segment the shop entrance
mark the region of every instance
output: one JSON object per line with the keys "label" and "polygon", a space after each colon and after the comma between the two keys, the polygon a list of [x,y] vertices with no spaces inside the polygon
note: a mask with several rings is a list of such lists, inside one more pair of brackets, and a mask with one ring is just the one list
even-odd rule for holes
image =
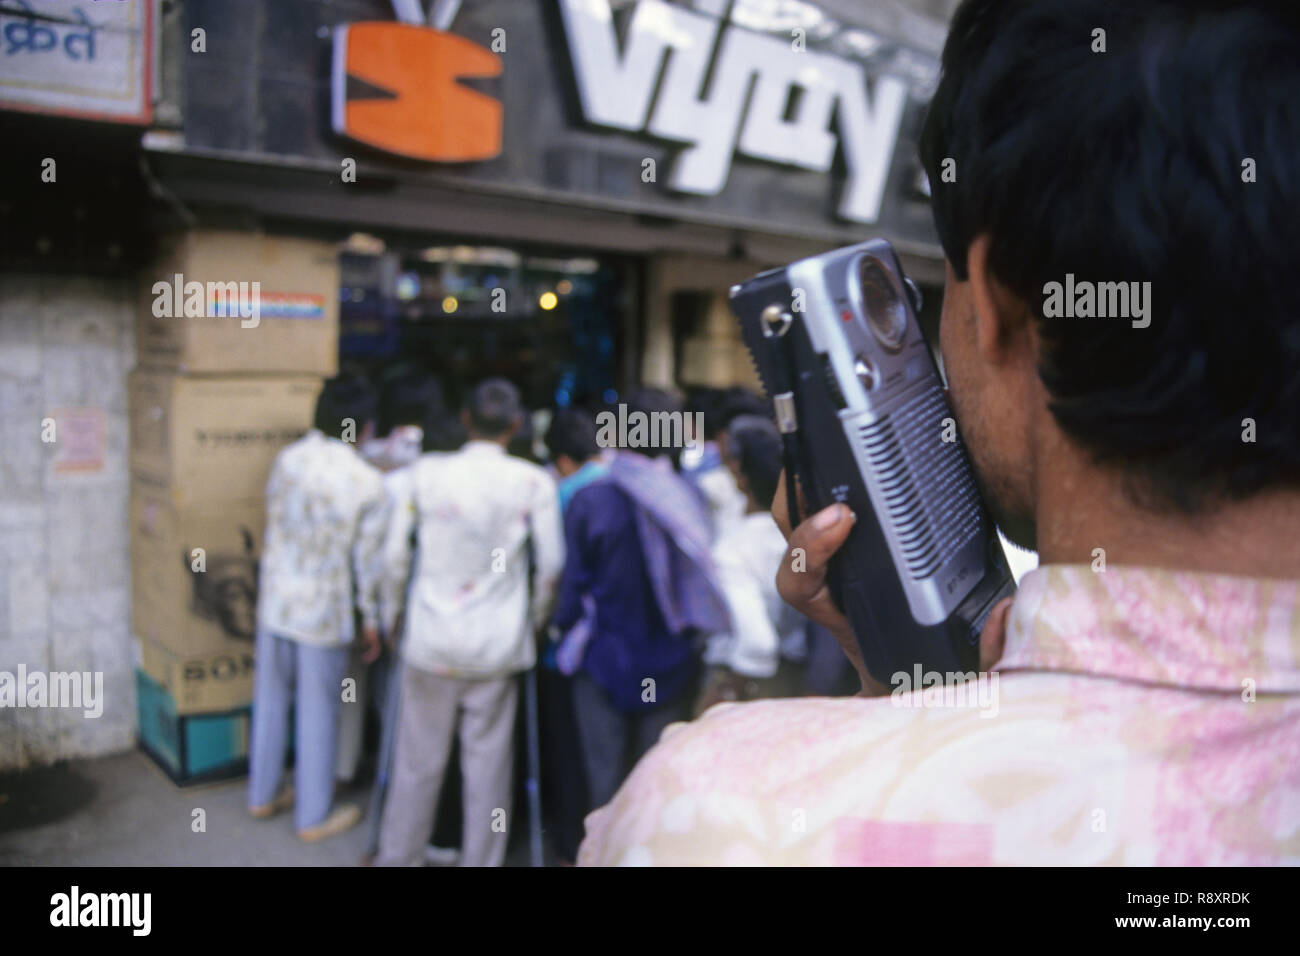
{"label": "shop entrance", "polygon": [[341,257],[340,357],[342,364],[363,370],[377,380],[394,366],[413,366],[433,372],[441,382],[449,407],[458,407],[468,389],[484,377],[500,375],[515,383],[529,409],[613,402],[628,379],[630,350],[634,349],[640,265],[633,259],[560,250],[459,244],[388,243],[374,237],[353,235]]}

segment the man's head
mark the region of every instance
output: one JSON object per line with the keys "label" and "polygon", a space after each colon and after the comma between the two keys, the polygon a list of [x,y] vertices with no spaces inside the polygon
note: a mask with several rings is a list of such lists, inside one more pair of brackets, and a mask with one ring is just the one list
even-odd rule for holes
{"label": "man's head", "polygon": [[379,434],[386,436],[399,426],[423,425],[430,417],[440,415],[444,409],[443,395],[437,378],[426,370],[408,369],[400,372],[384,382],[380,401],[377,426]]}
{"label": "man's head", "polygon": [[473,390],[468,405],[463,412],[463,421],[470,438],[493,441],[506,445],[522,425],[523,410],[518,390],[508,381],[502,378],[489,378],[478,384]]}
{"label": "man's head", "polygon": [[[664,440],[664,424],[685,418],[682,404],[675,396],[663,389],[638,385],[626,393],[624,401],[627,407],[628,420],[633,421],[635,417],[644,416],[648,435],[658,434],[658,441],[627,449],[652,458],[664,456],[671,458],[675,467],[680,459],[682,447],[674,447]],[[680,436],[683,444],[694,437],[684,433]],[[670,426],[667,430],[669,440],[676,437]]]}
{"label": "man's head", "polygon": [[557,470],[562,478],[571,475],[599,454],[596,425],[593,417],[584,411],[574,408],[557,409],[544,435],[544,442],[551,455]]}
{"label": "man's head", "polygon": [[468,438],[463,416],[458,415],[451,411],[443,409],[431,414],[423,422],[421,447],[423,452],[451,452],[460,449]]}
{"label": "man's head", "polygon": [[737,486],[747,497],[750,511],[766,511],[770,509],[783,465],[781,437],[776,427],[768,418],[752,415],[741,415],[732,419],[726,429],[726,462],[736,480]]}
{"label": "man's head", "polygon": [[318,397],[315,412],[314,427],[329,437],[345,440],[353,444],[364,442],[373,433],[378,403],[375,391],[368,380],[360,375],[345,373],[325,382]]}
{"label": "man's head", "polygon": [[772,406],[767,399],[751,390],[741,386],[734,386],[724,392],[718,402],[715,414],[718,430],[716,436],[720,454],[725,457],[728,453],[728,425],[738,417],[747,416],[770,419],[772,415]]}
{"label": "man's head", "polygon": [[[926,120],[919,150],[931,183],[935,220],[949,265],[939,339],[957,416],[986,493],[1010,537],[1032,546],[1038,493],[1033,476],[1056,444],[1116,478],[1131,502],[1159,512],[1192,512],[1300,483],[1300,252],[1300,8],[1290,2],[1226,4],[1209,0],[1075,0],[967,0],[956,12],[943,57],[943,75]],[[1123,308],[1118,286],[1119,282],[1145,298],[1122,315],[1099,316],[1102,294]],[[1066,317],[1045,314],[1051,282],[1076,291]],[[1091,283],[1093,303],[1076,298]]]}

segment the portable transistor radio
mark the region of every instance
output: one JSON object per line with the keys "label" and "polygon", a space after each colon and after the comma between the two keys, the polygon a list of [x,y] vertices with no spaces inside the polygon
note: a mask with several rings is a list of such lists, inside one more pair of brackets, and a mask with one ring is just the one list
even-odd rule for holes
{"label": "portable transistor radio", "polygon": [[[956,435],[940,376],[915,316],[920,297],[887,241],[871,240],[768,271],[730,289],[731,306],[774,409],[786,450],[786,469],[796,474],[809,514],[839,500],[852,507],[859,520],[827,570],[832,596],[850,621],[869,671],[881,683],[920,664],[925,670],[970,672],[978,667],[978,639],[985,619],[997,600],[1014,592],[1014,583],[994,525],[980,497],[964,447]],[[792,526],[800,521],[791,474],[787,474]]]}

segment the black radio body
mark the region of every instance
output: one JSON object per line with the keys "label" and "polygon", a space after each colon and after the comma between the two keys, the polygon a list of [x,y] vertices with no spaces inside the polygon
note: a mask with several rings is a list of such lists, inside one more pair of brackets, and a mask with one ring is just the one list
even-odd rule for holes
{"label": "black radio body", "polygon": [[1014,592],[1014,583],[996,529],[981,499],[944,392],[943,383],[915,316],[920,299],[888,241],[873,240],[767,271],[731,289],[731,305],[776,414],[786,447],[787,471],[794,470],[810,514],[839,500],[851,506],[859,519],[829,568],[830,592],[851,623],[869,672],[882,682],[915,669],[968,673],[978,668],[978,639],[985,619],[997,600]]}

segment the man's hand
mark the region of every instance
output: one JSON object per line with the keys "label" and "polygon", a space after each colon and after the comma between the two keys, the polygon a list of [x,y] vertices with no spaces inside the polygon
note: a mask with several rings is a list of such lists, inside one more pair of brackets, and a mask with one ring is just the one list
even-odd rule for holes
{"label": "man's hand", "polygon": [[362,662],[368,665],[377,660],[380,655],[382,648],[378,629],[374,627],[363,627],[361,636],[362,640]]}
{"label": "man's hand", "polygon": [[[776,579],[778,591],[784,600],[811,619],[829,629],[859,674],[863,689],[859,696],[880,696],[890,693],[890,688],[873,678],[868,672],[850,623],[833,601],[826,580],[828,559],[844,544],[856,521],[856,516],[847,505],[838,502],[809,517],[792,531],[787,513],[785,488],[786,476],[783,471],[773,500],[772,514],[789,545]],[[981,670],[991,670],[1002,655],[1008,616],[1013,600],[1007,597],[994,607],[987,619],[981,637]],[[807,509],[800,493],[799,502],[801,511]]]}
{"label": "man's hand", "polygon": [[387,649],[392,653],[397,653],[404,624],[404,611],[397,613],[391,632],[385,635],[384,643]]}
{"label": "man's hand", "polygon": [[[792,531],[786,505],[786,474],[782,472],[773,500],[772,513],[789,546],[776,577],[777,589],[784,600],[814,621],[826,627],[836,639],[859,675],[865,697],[888,693],[888,688],[871,677],[868,672],[849,621],[834,603],[826,579],[828,559],[843,545],[857,518],[847,505],[836,503],[809,517]],[[805,507],[802,494],[798,497],[801,509]]]}

